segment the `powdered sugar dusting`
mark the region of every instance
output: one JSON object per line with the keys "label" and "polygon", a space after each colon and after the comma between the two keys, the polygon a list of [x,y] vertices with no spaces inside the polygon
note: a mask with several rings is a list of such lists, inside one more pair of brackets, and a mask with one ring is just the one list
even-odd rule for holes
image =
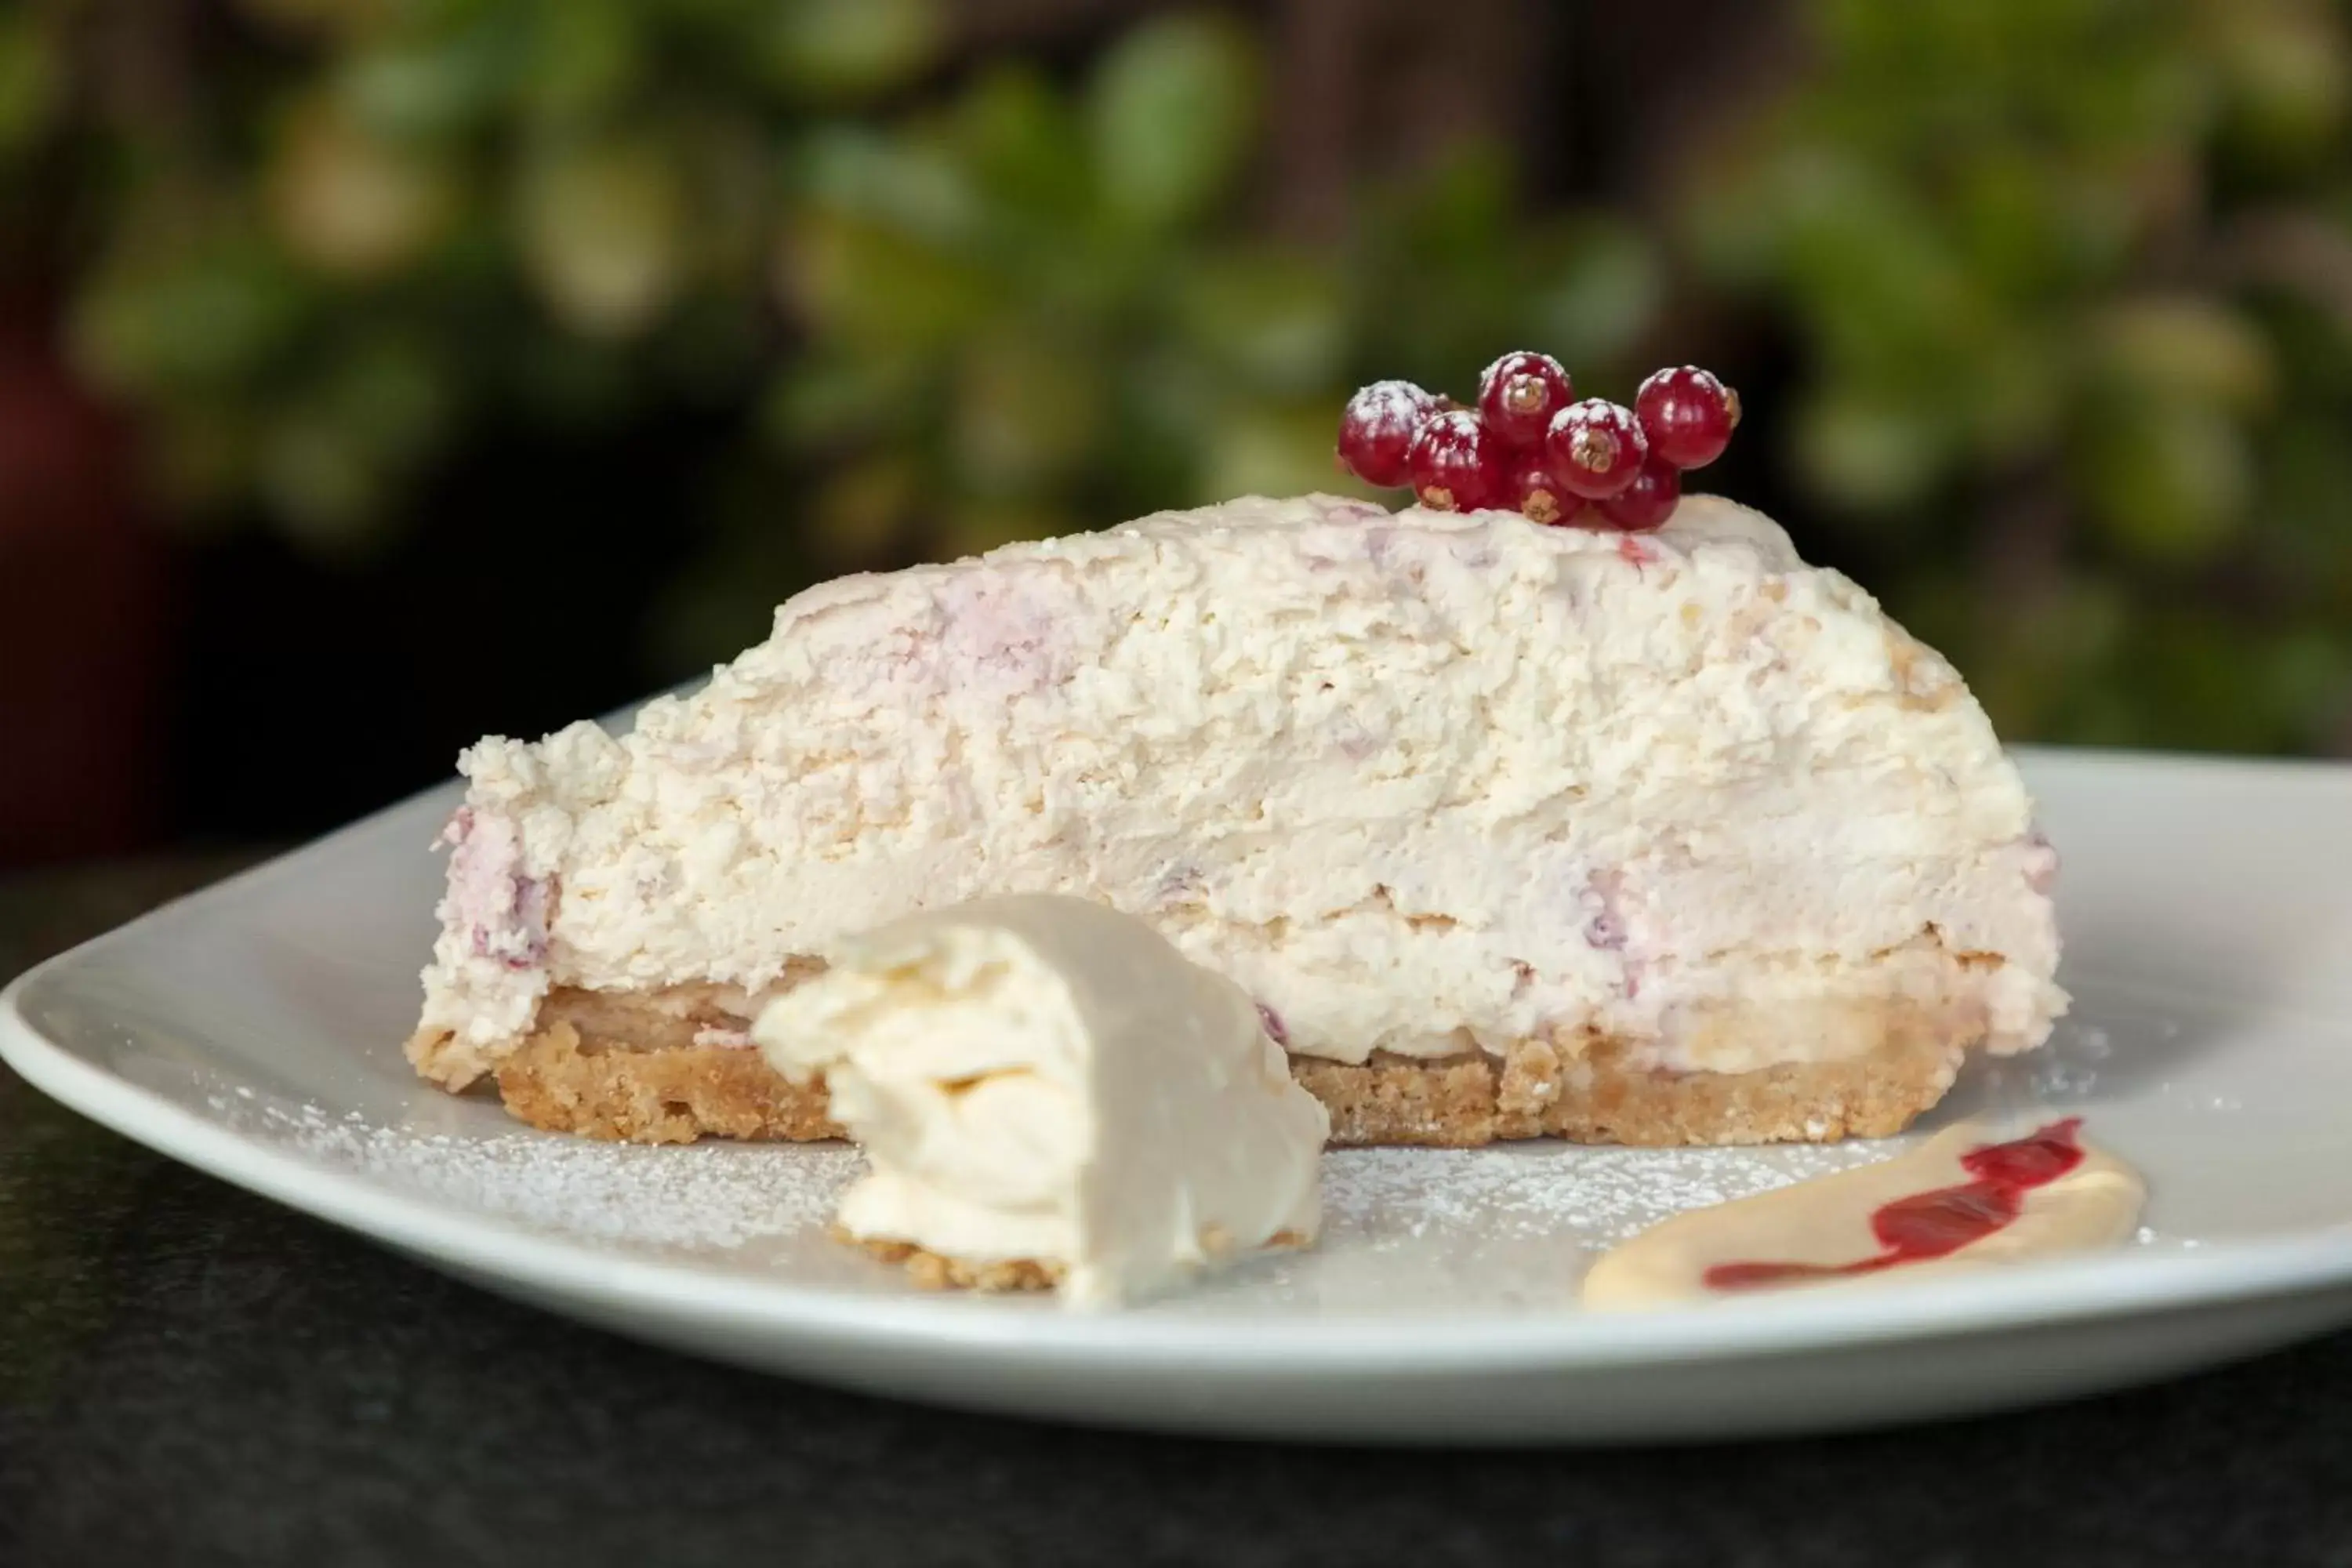
{"label": "powdered sugar dusting", "polygon": [[[233,1110],[257,1131],[310,1156],[461,1207],[573,1237],[667,1248],[722,1251],[822,1226],[864,1162],[846,1145],[749,1145],[716,1142],[678,1148],[604,1143],[519,1129],[489,1134],[430,1132],[336,1118],[316,1106],[271,1105],[247,1099]],[[1887,1156],[1885,1143],[1769,1149],[1607,1149],[1538,1145],[1468,1150],[1377,1149],[1328,1152],[1321,1164],[1326,1247],[1383,1248],[1446,1236],[1606,1247],[1684,1209],[1724,1202]]]}
{"label": "powdered sugar dusting", "polygon": [[261,1108],[258,1130],[307,1155],[467,1209],[576,1237],[694,1251],[730,1250],[764,1237],[794,1235],[824,1225],[845,1186],[864,1168],[861,1157],[845,1144],[778,1147],[714,1142],[685,1148],[610,1143],[524,1131],[480,1135],[429,1133],[336,1119],[314,1106]]}
{"label": "powdered sugar dusting", "polygon": [[1887,1143],[1855,1143],[1775,1148],[1619,1149],[1541,1145],[1461,1150],[1384,1149],[1339,1151],[1325,1155],[1323,1173],[1327,1224],[1332,1232],[1372,1240],[1420,1238],[1437,1232],[1473,1232],[1496,1239],[1559,1238],[1597,1247],[1611,1245],[1685,1210],[1727,1202],[1889,1157],[1895,1149]]}
{"label": "powdered sugar dusting", "polygon": [[[1601,1252],[1671,1215],[1885,1159],[1910,1145],[1909,1139],[1760,1148],[1623,1149],[1537,1143],[1465,1150],[1378,1149],[1330,1152],[1322,1158],[1323,1234],[1312,1250],[1267,1254],[1142,1310],[1225,1315],[1278,1310],[1458,1314],[1474,1309],[1546,1313],[1575,1310],[1581,1274]],[[823,1238],[825,1224],[865,1161],[848,1145],[709,1143],[660,1147],[605,1143],[541,1132],[476,1116],[489,1108],[436,1101],[419,1124],[391,1125],[236,1088],[211,1098],[212,1112],[244,1133],[290,1148],[308,1159],[459,1212],[485,1215],[576,1242],[709,1260],[732,1270],[792,1283],[890,1292],[908,1288],[896,1270]],[[2139,1244],[2178,1247],[2192,1242],[2148,1232]]]}

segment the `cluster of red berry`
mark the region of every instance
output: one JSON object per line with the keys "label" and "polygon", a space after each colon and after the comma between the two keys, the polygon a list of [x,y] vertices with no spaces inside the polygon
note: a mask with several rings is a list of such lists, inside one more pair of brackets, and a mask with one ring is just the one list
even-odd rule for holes
{"label": "cluster of red berry", "polygon": [[1662,526],[1680,497],[1681,472],[1710,463],[1724,450],[1740,416],[1738,396],[1709,372],[1695,367],[1659,370],[1642,384],[1633,408],[1599,399],[1575,402],[1570,374],[1549,355],[1519,350],[1499,358],[1484,372],[1475,410],[1402,381],[1383,381],[1360,388],[1348,403],[1339,428],[1339,458],[1351,472],[1374,486],[1411,486],[1423,505],[1441,510],[1517,510],[1536,521],[1643,531]]}

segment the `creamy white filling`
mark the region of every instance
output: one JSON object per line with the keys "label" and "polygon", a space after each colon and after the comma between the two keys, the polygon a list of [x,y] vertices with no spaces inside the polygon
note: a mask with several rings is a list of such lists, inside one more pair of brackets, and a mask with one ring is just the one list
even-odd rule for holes
{"label": "creamy white filling", "polygon": [[2036,1045],[2062,1006],[2047,865],[2020,781],[1958,676],[1838,574],[1804,566],[1769,520],[1713,498],[1686,499],[1663,532],[1633,540],[1489,513],[1458,516],[1309,498],[1236,502],[940,566],[825,584],[782,607],[773,634],[690,697],[651,703],[625,738],[579,724],[534,745],[491,738],[464,758],[482,852],[445,905],[425,1017],[464,1041],[457,1078],[526,1031],[549,983],[628,991],[713,981],[760,993],[796,953],[837,959],[846,934],[919,910],[1007,891],[1083,894],[1138,916],[1272,1007],[1293,1050],[1354,1061],[1379,1048],[1422,1056],[1591,1029],[1648,1043],[1661,1066],[1737,1068],[1849,1052],[1874,1039],[1889,1006],[1981,1020],[1998,1050]]}
{"label": "creamy white filling", "polygon": [[872,1170],[844,1199],[838,1220],[858,1238],[907,1242],[967,1264],[1029,1260],[1060,1268],[1067,1300],[1089,1307],[1141,1296],[1276,1238],[1310,1240],[1318,1226],[1317,1171],[1328,1121],[1321,1106],[1294,1082],[1251,1001],[1229,982],[1188,962],[1141,922],[1084,900],[1035,895],[989,900],[908,919],[845,943],[833,970],[768,1004],[752,1030],[772,1064],[797,1082],[824,1075],[834,1116],[864,1148]]}

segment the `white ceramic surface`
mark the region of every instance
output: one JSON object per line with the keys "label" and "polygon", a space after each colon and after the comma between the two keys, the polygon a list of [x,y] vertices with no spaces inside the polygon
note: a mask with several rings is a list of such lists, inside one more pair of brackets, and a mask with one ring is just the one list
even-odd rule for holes
{"label": "white ceramic surface", "polygon": [[1838,1427],[2021,1405],[2180,1372],[2352,1322],[2352,769],[2042,752],[2025,760],[2066,865],[2060,884],[2077,1009],[2052,1051],[1998,1074],[1975,1072],[1939,1114],[2070,1112],[2150,1175],[2154,1195],[2140,1243],[2111,1254],[1937,1284],[1810,1290],[1643,1317],[1588,1318],[1573,1303],[1589,1250],[1661,1211],[1870,1157],[1873,1151],[1620,1152],[1558,1147],[1330,1155],[1331,1235],[1313,1255],[1253,1265],[1194,1294],[1113,1316],[1070,1316],[1039,1301],[928,1297],[819,1234],[825,1202],[856,1157],[834,1146],[614,1149],[522,1131],[487,1100],[448,1099],[410,1077],[398,1048],[414,1016],[440,862],[425,849],[456,792],[436,790],[58,958],[0,993],[0,1057],[57,1099],[151,1147],[505,1293],[635,1336],[740,1363],[917,1399],[1087,1421],[1235,1434],[1402,1442],[1630,1441]]}

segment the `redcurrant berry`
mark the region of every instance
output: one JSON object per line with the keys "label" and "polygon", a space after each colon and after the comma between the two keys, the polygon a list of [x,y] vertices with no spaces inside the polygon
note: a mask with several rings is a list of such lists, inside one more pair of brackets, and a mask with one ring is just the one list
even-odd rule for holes
{"label": "redcurrant berry", "polygon": [[1560,488],[1552,476],[1540,452],[1517,454],[1512,459],[1502,504],[1517,510],[1535,522],[1549,525],[1564,522],[1582,502]]}
{"label": "redcurrant berry", "polygon": [[1547,354],[1517,350],[1496,360],[1482,374],[1477,407],[1488,429],[1515,448],[1539,447],[1554,415],[1570,404],[1573,395],[1570,378],[1558,362]]}
{"label": "redcurrant berry", "polygon": [[1627,532],[1646,532],[1661,527],[1675,510],[1680,496],[1681,472],[1674,465],[1654,455],[1643,463],[1631,485],[1616,495],[1598,503],[1596,509],[1607,525]]}
{"label": "redcurrant berry", "polygon": [[1589,399],[1565,408],[1553,417],[1546,437],[1545,454],[1554,478],[1570,493],[1591,500],[1607,499],[1632,484],[1648,453],[1647,444],[1634,414],[1622,405],[1598,399]]}
{"label": "redcurrant berry", "polygon": [[1505,488],[1505,450],[1473,412],[1456,409],[1436,412],[1423,423],[1408,451],[1408,477],[1421,504],[1433,510],[1471,511],[1501,504]]}
{"label": "redcurrant berry", "polygon": [[1351,472],[1371,485],[1388,487],[1407,483],[1407,452],[1421,424],[1436,410],[1436,400],[1417,385],[1405,381],[1385,380],[1360,388],[1348,402],[1339,426],[1338,447],[1339,459]]}
{"label": "redcurrant berry", "polygon": [[1739,421],[1740,408],[1738,395],[1711,373],[1692,365],[1655,372],[1640,386],[1635,407],[1653,452],[1680,470],[1703,467],[1721,456]]}

